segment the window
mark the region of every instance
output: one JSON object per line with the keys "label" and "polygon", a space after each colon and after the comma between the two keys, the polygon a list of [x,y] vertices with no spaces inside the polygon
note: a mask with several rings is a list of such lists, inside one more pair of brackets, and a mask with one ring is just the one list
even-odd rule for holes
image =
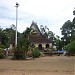
{"label": "window", "polygon": [[49,44],[46,44],[46,48],[49,48]]}

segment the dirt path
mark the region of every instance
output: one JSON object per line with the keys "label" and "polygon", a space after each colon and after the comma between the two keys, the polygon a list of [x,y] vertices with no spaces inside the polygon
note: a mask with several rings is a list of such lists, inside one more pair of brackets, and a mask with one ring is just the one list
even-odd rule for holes
{"label": "dirt path", "polygon": [[44,57],[38,58],[34,60],[17,60],[3,59],[0,60],[0,75],[75,75],[75,57],[71,57],[61,56],[55,56],[51,57]]}

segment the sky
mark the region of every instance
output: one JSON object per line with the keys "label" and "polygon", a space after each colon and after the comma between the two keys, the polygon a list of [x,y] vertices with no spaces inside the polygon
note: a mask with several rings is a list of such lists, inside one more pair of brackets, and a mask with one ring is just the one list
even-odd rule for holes
{"label": "sky", "polygon": [[18,31],[22,33],[27,27],[31,27],[30,26],[32,22],[32,21],[36,22],[39,28],[40,28],[40,24],[41,25],[45,26],[43,27],[47,26],[51,32],[52,31],[54,33],[56,34],[54,35],[59,35],[61,38],[61,31],[60,29],[64,23],[65,22],[68,20],[71,20],[72,21],[74,17],[73,12],[75,5],[75,0],[0,0],[0,27],[3,28],[9,28],[12,24],[16,25],[16,8],[15,6],[17,1],[19,3],[18,12],[18,22],[17,27]]}

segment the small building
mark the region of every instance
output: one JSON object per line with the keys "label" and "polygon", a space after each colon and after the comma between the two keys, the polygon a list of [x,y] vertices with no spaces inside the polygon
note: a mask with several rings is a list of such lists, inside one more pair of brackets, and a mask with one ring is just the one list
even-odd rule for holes
{"label": "small building", "polygon": [[34,32],[30,35],[29,39],[31,43],[32,44],[33,44],[40,50],[47,50],[51,48],[52,48],[52,44],[51,40],[42,35],[38,27],[37,23],[33,22],[32,23],[30,27],[31,28],[35,31],[36,32]]}

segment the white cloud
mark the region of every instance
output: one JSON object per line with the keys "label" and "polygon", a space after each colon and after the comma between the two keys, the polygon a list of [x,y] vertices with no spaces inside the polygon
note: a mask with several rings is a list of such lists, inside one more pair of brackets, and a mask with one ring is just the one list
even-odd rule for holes
{"label": "white cloud", "polygon": [[75,5],[75,0],[0,0],[0,11],[1,9],[0,14],[0,26],[7,27],[11,25],[11,24],[15,24],[15,19],[16,13],[15,8],[16,10],[15,5],[15,4],[17,1],[20,5],[18,9],[19,13],[18,14],[18,19],[19,17],[18,22],[18,31],[22,32],[23,31],[27,28],[25,27],[29,27],[32,21],[33,20],[38,23],[39,26],[42,25],[46,26],[47,24],[47,27],[55,33],[55,34],[60,35],[61,35],[60,31],[61,33],[60,28],[62,27],[63,23],[69,19],[72,20],[74,16],[73,15],[72,13],[74,9]]}

